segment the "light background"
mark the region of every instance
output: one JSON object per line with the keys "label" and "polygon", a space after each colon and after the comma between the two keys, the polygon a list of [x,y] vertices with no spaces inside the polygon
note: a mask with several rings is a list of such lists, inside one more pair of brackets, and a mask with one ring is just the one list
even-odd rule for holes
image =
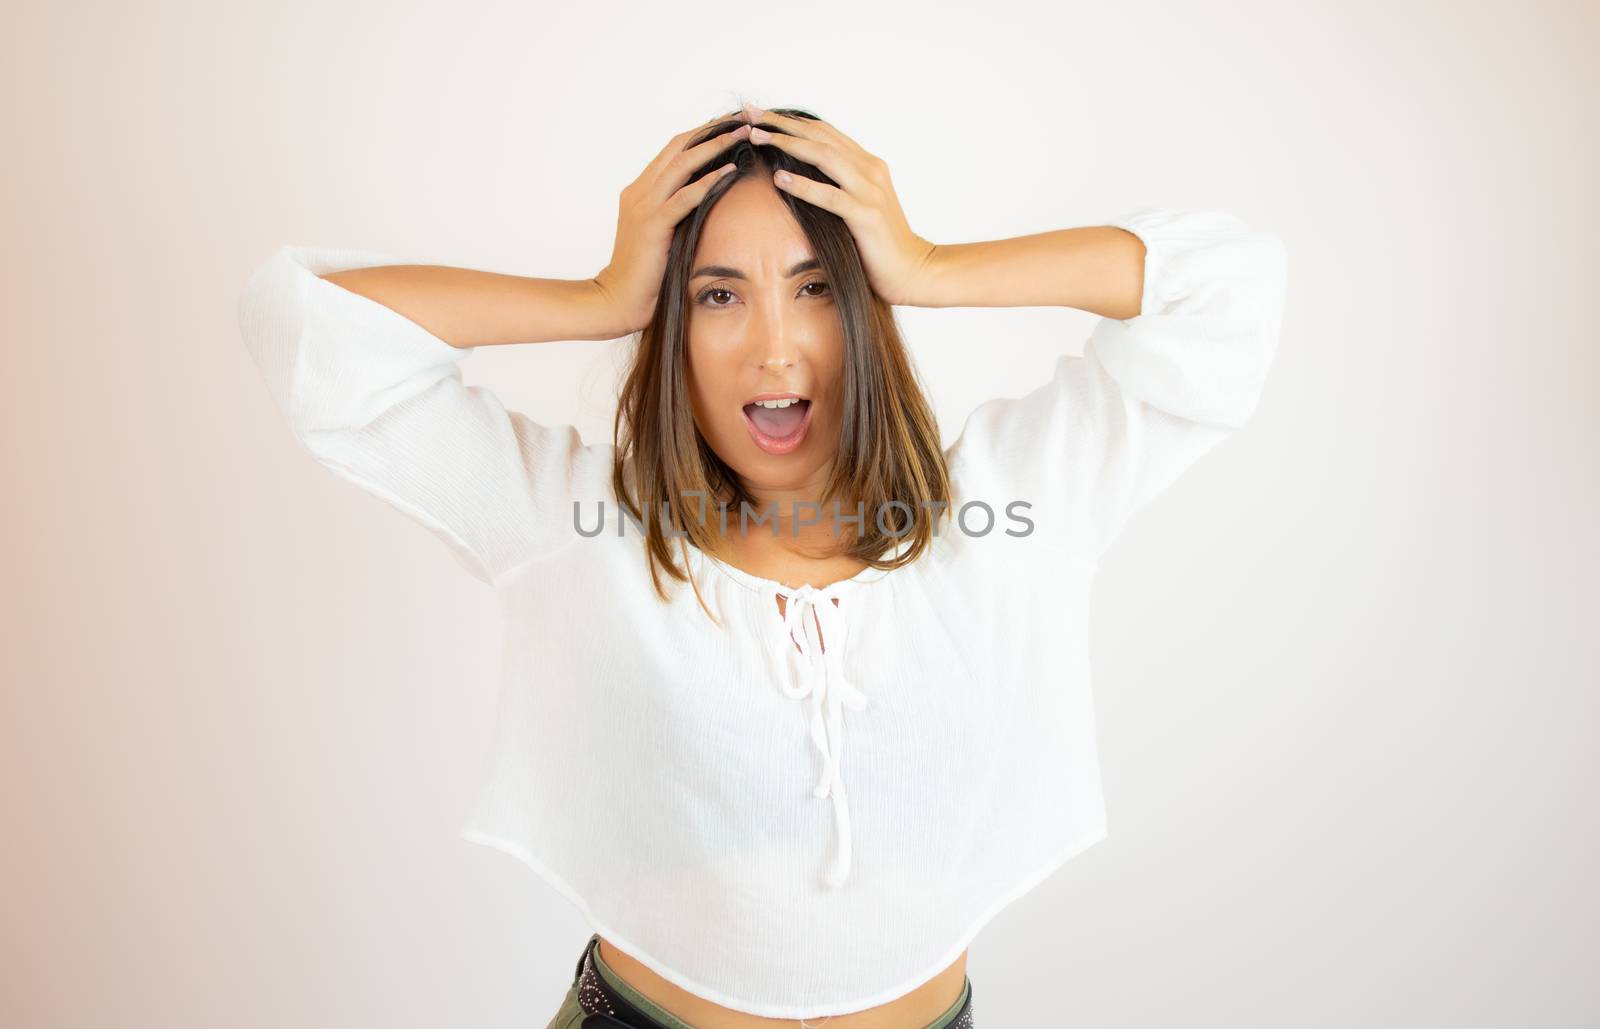
{"label": "light background", "polygon": [[[1031,1025],[1040,989],[1071,1027],[1576,1027],[1600,1023],[1596,803],[1597,342],[1588,313],[1596,278],[1596,5],[1584,3],[839,4],[29,3],[6,5],[4,404],[3,698],[0,710],[0,1023],[10,1027],[542,1026],[560,1001],[587,930],[575,909],[512,858],[456,837],[493,727],[499,623],[495,604],[426,531],[317,466],[293,444],[239,338],[234,305],[246,274],[283,242],[373,248],[517,274],[584,278],[609,259],[618,192],[671,135],[741,101],[811,108],[887,159],[914,229],[944,243],[1099,223],[1141,204],[1225,209],[1286,240],[1290,290],[1279,357],[1256,419],[1135,520],[1102,565],[1092,624],[1110,836],[993,920],[972,946],[969,968],[982,1029]],[[1041,383],[1057,353],[1079,350],[1093,319],[1072,310],[900,310],[948,440],[975,403]],[[464,370],[522,409],[608,440],[618,345],[580,342],[479,351]]]}

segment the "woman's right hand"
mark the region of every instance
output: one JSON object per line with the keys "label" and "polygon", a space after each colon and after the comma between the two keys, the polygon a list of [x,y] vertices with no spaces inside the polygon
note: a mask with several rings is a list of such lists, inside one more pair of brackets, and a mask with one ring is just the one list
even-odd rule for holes
{"label": "woman's right hand", "polygon": [[652,317],[666,266],[671,239],[677,224],[693,210],[721,177],[733,171],[732,163],[715,169],[686,184],[689,174],[719,151],[749,137],[748,122],[685,150],[686,141],[712,124],[737,116],[719,115],[709,121],[673,137],[633,182],[621,191],[617,232],[611,261],[594,279],[620,323],[626,326],[621,336],[642,329]]}

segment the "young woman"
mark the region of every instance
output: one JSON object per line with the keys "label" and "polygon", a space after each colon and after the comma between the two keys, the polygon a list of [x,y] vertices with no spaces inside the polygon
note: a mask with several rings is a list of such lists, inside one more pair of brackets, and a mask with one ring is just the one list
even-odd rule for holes
{"label": "young woman", "polygon": [[[497,588],[507,621],[497,739],[463,837],[516,855],[577,906],[594,930],[551,1029],[583,1025],[888,1029],[974,1025],[966,948],[996,913],[1106,834],[1086,640],[1090,586],[1100,557],[1133,514],[1251,415],[1276,346],[1285,290],[1284,247],[1226,214],[1142,208],[1111,223],[988,242],[936,246],[910,230],[884,162],[833,126],[801,110],[745,110],[675,136],[623,192],[613,258],[596,277],[573,282],[414,264],[369,251],[284,246],[256,272],[240,301],[242,334],[297,438],[318,461],[429,527],[472,574]],[[892,315],[895,306],[1061,305],[1100,315],[1081,357],[1059,357],[1050,379],[1023,397],[980,404],[946,449]],[[638,333],[609,445],[505,409],[491,391],[463,385],[458,364],[474,347],[555,340],[610,340]]]}

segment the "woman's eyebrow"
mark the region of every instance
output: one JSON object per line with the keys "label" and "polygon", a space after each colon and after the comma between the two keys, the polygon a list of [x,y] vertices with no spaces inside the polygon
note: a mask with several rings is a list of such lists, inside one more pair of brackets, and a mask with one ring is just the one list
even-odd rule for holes
{"label": "woman's eyebrow", "polygon": [[[747,279],[743,272],[730,266],[716,265],[706,265],[695,271],[691,276],[691,280],[703,277],[723,277],[743,280]],[[821,268],[820,260],[813,258],[797,263],[787,273],[787,277],[792,278],[807,271]]]}

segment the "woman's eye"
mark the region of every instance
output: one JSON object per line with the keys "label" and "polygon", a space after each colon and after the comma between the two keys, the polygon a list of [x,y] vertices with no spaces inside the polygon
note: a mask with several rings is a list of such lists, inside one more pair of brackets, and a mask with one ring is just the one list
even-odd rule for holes
{"label": "woman's eye", "polygon": [[[732,306],[728,301],[715,301],[710,298],[719,295],[732,296],[732,291],[717,287],[708,287],[700,292],[695,299],[697,304],[705,306]],[[810,297],[826,296],[832,289],[826,281],[814,280],[801,287],[803,295]],[[814,292],[806,292],[814,287],[821,287],[820,291]]]}

